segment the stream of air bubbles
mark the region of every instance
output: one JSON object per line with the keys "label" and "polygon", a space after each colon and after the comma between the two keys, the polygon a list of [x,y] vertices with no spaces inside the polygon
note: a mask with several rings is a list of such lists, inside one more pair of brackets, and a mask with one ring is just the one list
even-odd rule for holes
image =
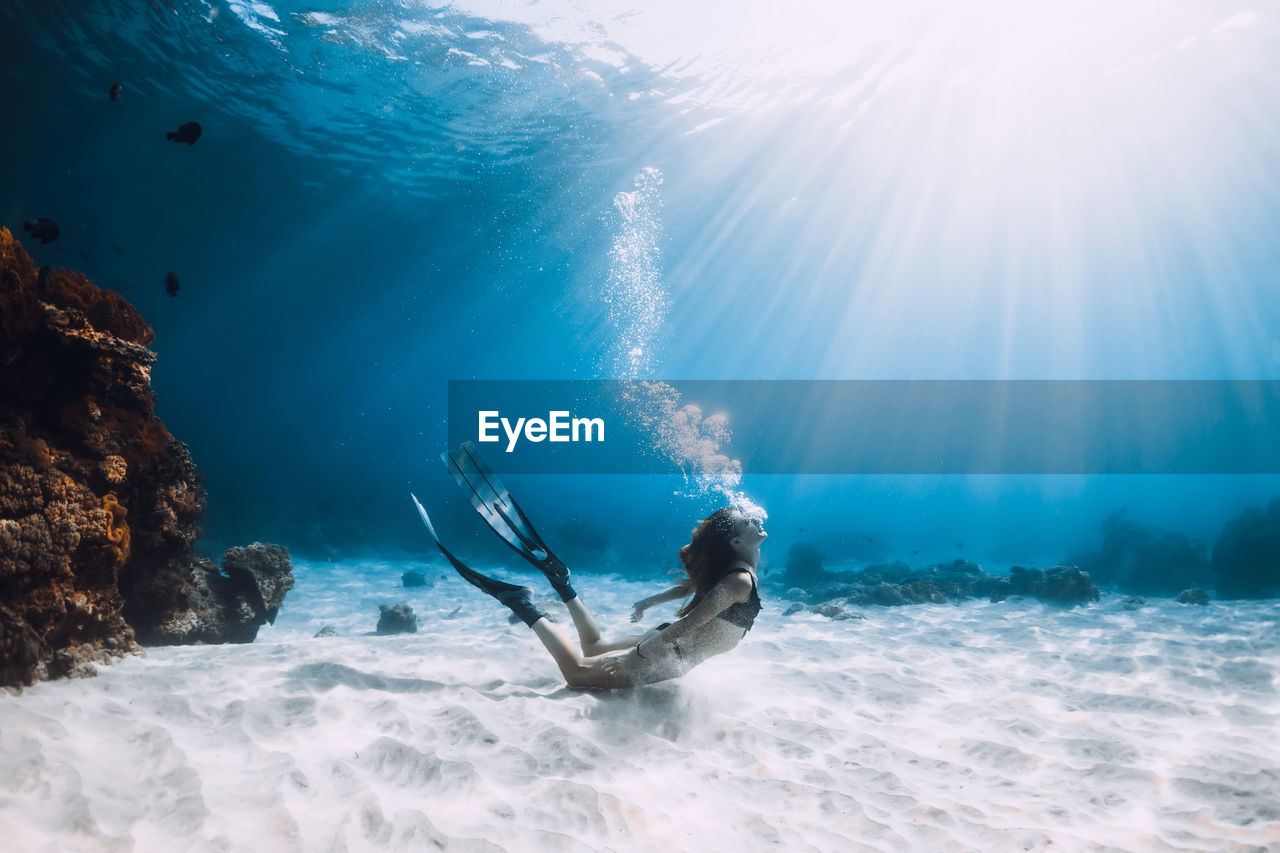
{"label": "stream of air bubbles", "polygon": [[662,200],[660,190],[664,178],[659,170],[649,166],[636,175],[633,192],[619,192],[613,201],[618,223],[610,253],[610,268],[605,293],[610,323],[616,335],[602,367],[614,378],[624,380],[623,405],[652,438],[654,451],[675,463],[683,471],[688,496],[722,495],[733,507],[763,519],[768,513],[741,490],[742,464],[721,451],[728,448],[732,437],[727,414],[704,415],[700,407],[682,402],[681,393],[668,383],[651,379],[655,372],[655,354],[671,304],[661,272]]}

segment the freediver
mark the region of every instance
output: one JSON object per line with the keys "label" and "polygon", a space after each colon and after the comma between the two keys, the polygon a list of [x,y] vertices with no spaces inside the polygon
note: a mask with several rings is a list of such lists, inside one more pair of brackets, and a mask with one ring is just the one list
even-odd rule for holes
{"label": "freediver", "polygon": [[466,566],[443,546],[422,504],[410,495],[437,547],[465,580],[504,604],[533,631],[556,662],[570,689],[603,689],[629,687],[680,677],[699,663],[735,648],[751,627],[760,610],[756,571],[765,534],[761,519],[732,508],[718,509],[694,528],[690,542],[678,551],[687,576],[670,588],[636,603],[631,619],[636,623],[651,606],[692,596],[677,612],[677,621],[660,625],[644,634],[607,641],[571,583],[569,570],[547,547],[517,503],[481,459],[470,441],[442,457],[478,512],[501,539],[544,573],[566,606],[579,635],[579,652],[532,602],[530,589],[488,577]]}

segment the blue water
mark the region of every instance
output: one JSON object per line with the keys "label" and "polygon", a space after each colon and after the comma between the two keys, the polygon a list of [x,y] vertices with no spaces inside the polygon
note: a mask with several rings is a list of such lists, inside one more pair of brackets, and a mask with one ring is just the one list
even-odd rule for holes
{"label": "blue water", "polygon": [[[1280,379],[1280,121],[1280,27],[1275,12],[1219,3],[1073,4],[1031,11],[1018,3],[987,3],[959,12],[935,3],[888,13],[874,5],[808,2],[786,14],[763,2],[687,11],[650,4],[339,2],[69,2],[9,0],[0,9],[0,217],[16,233],[24,219],[48,215],[65,229],[57,244],[25,243],[39,264],[67,265],[128,296],[156,329],[158,413],[204,471],[210,499],[202,550],[266,539],[306,554],[427,552],[406,492],[415,489],[464,553],[500,554],[444,473],[445,383],[451,379],[575,379],[635,376],[754,379],[861,378]],[[798,541],[816,541],[834,561],[972,559],[995,571],[1015,563],[1051,564],[1100,542],[1100,522],[1118,508],[1211,546],[1225,520],[1280,493],[1277,477],[755,477],[747,470],[741,487],[769,510],[772,560]],[[540,476],[509,482],[550,540],[589,529],[581,557],[628,566],[671,564],[681,536],[718,501],[675,478]],[[163,133],[197,119],[205,132],[194,147],[165,142]],[[176,299],[163,292],[168,270],[182,279]]]}

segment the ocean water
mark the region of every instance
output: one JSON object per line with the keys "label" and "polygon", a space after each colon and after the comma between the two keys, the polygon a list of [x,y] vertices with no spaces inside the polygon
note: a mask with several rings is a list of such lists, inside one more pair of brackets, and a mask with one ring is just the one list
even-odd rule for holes
{"label": "ocean water", "polygon": [[[676,682],[624,693],[572,694],[529,633],[444,570],[407,496],[421,496],[449,547],[480,567],[511,564],[444,471],[450,380],[1280,380],[1280,125],[1280,11],[1237,2],[1027,3],[720,3],[434,0],[6,0],[0,8],[0,217],[41,265],[68,266],[127,296],[155,329],[157,414],[190,449],[210,494],[200,554],[260,539],[290,548],[299,580],[278,620],[250,647],[157,649],[103,668],[99,676],[0,695],[0,835],[23,849],[758,849],[1280,849],[1276,600],[1237,600],[1190,608],[1158,595],[1128,611],[1123,588],[1073,611],[1023,601],[867,610],[843,622],[788,610],[774,583],[795,545],[816,546],[830,569],[972,560],[989,572],[1057,564],[1101,548],[1104,522],[1118,511],[1155,537],[1177,535],[1208,560],[1226,523],[1280,495],[1275,470],[1145,474],[1122,461],[1075,473],[762,474],[741,457],[743,411],[683,413],[659,393],[633,404],[654,428],[653,453],[681,456],[669,475],[503,474],[546,539],[574,568],[603,623],[625,627],[630,602],[662,585],[695,521],[732,500],[767,512],[766,608],[741,648]],[[415,636],[372,636],[379,602],[408,601],[422,618]],[[20,232],[36,216],[57,220],[63,236],[44,246]],[[430,565],[429,589],[400,589],[401,571]],[[194,146],[164,139],[190,120],[204,127]],[[797,432],[785,410],[753,422]],[[1036,446],[1036,432],[990,438]]]}
{"label": "ocean water", "polygon": [[[1273,850],[1280,846],[1280,772],[1277,613],[1270,602],[1191,608],[1163,599],[1129,611],[1115,598],[1086,609],[1064,610],[1029,601],[868,609],[839,622],[811,613],[783,616],[789,602],[768,598],[755,627],[734,653],[708,661],[679,680],[626,691],[570,692],[532,634],[439,563],[299,562],[296,586],[279,618],[251,646],[158,648],[103,668],[96,678],[42,684],[0,699],[0,830],[15,850],[364,850],[369,849],[562,850]],[[665,582],[592,573],[578,584],[607,636],[629,629],[630,605]],[[380,603],[409,602],[420,620],[417,634],[373,636]],[[400,589],[399,574],[425,568],[430,588]]]}
{"label": "ocean water", "polygon": [[[266,539],[316,557],[428,553],[405,493],[412,487],[450,529],[476,532],[436,458],[446,444],[446,382],[471,379],[1280,379],[1277,200],[1280,29],[1269,11],[1220,2],[1040,7],[990,0],[965,11],[925,2],[892,9],[809,0],[785,15],[768,4],[487,3],[373,0],[323,3],[166,0],[139,4],[13,0],[0,9],[0,107],[12,121],[0,140],[0,217],[16,233],[25,219],[46,215],[64,226],[63,238],[48,246],[26,241],[38,264],[69,265],[129,297],[155,328],[157,413],[190,449],[211,494],[201,550]],[[864,556],[848,543],[876,537],[878,558],[969,556],[999,569],[1018,562],[1052,563],[1097,544],[1101,521],[1123,506],[1139,521],[1186,532],[1210,548],[1225,520],[1280,493],[1277,476],[758,477],[747,467],[744,486],[771,513],[775,556],[791,541],[816,541],[841,562]],[[547,533],[571,524],[608,538],[617,565],[671,559],[671,540],[723,500],[677,479],[542,476],[510,483]],[[205,130],[194,146],[167,143],[163,134],[196,119]],[[182,281],[178,297],[163,290],[170,270]]]}

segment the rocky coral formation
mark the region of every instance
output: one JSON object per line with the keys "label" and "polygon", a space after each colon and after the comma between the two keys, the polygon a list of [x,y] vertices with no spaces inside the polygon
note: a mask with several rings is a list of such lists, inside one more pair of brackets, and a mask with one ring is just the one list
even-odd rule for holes
{"label": "rocky coral formation", "polygon": [[380,635],[406,633],[417,633],[417,619],[410,606],[406,604],[398,604],[394,605],[382,604],[380,608],[380,614],[376,632]]}
{"label": "rocky coral formation", "polygon": [[[135,649],[137,639],[153,642],[178,615],[190,611],[200,599],[192,594],[204,583],[217,597],[217,588],[240,589],[230,573],[225,584],[208,579],[209,564],[191,558],[206,498],[188,451],[155,416],[149,373],[156,356],[148,347],[155,335],[135,309],[119,294],[99,289],[83,276],[67,270],[37,270],[7,228],[0,230],[0,686],[91,671],[91,663]],[[246,630],[227,628],[224,639],[246,635]]]}
{"label": "rocky coral formation", "polygon": [[782,580],[786,586],[806,589],[816,584],[824,583],[828,575],[823,566],[824,555],[818,547],[808,542],[800,542],[791,546],[788,550],[786,565]]}
{"label": "rocky coral formation", "polygon": [[947,601],[988,595],[999,579],[984,574],[978,565],[959,560],[951,564],[941,564],[916,570],[901,562],[876,564],[859,571],[827,571],[821,568],[819,552],[812,546],[803,543],[790,549],[787,569],[782,581],[792,586],[791,595],[815,604],[840,599],[850,604],[895,606],[909,604]]}
{"label": "rocky coral formation", "polygon": [[1206,585],[1209,574],[1209,566],[1204,547],[1177,533],[1140,524],[1126,517],[1124,510],[1118,510],[1103,522],[1103,543],[1098,551],[1069,557],[1063,562],[1085,569],[1096,583],[1143,595],[1173,596],[1187,588]]}
{"label": "rocky coral formation", "polygon": [[1208,594],[1204,589],[1194,588],[1185,590],[1178,595],[1177,600],[1180,603],[1193,605],[1206,606],[1211,602]]}
{"label": "rocky coral formation", "polygon": [[1280,597],[1280,497],[1272,500],[1267,507],[1248,510],[1226,524],[1214,547],[1212,561],[1215,588],[1220,598],[1232,599]]}
{"label": "rocky coral formation", "polygon": [[1092,583],[1088,572],[1074,566],[1058,566],[1045,570],[1015,566],[1010,571],[1007,593],[1011,595],[1027,595],[1052,603],[1073,605],[1096,601],[1101,597],[1098,588]]}
{"label": "rocky coral formation", "polygon": [[[1075,567],[1061,566],[1043,570],[1014,567],[1008,577],[988,574],[977,564],[964,560],[915,569],[901,562],[872,565],[860,571],[830,572],[821,569],[820,554],[811,545],[797,545],[790,550],[787,570],[782,577],[782,584],[792,586],[787,595],[814,604],[882,605],[887,606],[958,601],[979,597],[997,601],[1016,595],[1023,595],[1058,604],[1082,604],[1099,599],[1099,591],[1090,581],[1088,573]],[[802,585],[792,585],[795,580],[804,580]]]}
{"label": "rocky coral formation", "polygon": [[223,555],[221,572],[204,558],[191,561],[189,578],[181,579],[180,590],[184,606],[168,613],[162,622],[137,628],[138,641],[148,645],[169,645],[203,643],[251,643],[264,623],[273,623],[287,593],[293,586],[292,567],[287,549],[278,545],[253,543],[249,546],[229,548]]}

